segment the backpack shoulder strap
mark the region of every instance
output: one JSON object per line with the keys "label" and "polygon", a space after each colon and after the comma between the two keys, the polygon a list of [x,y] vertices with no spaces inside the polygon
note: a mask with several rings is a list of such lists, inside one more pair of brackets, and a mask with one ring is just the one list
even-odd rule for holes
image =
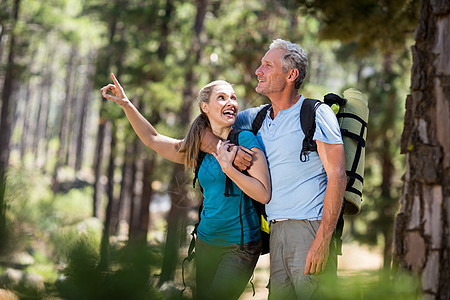
{"label": "backpack shoulder strap", "polygon": [[[239,145],[239,135],[241,131],[242,130],[232,129],[229,134],[227,139],[233,144],[237,146]],[[233,187],[231,179],[227,176],[226,177],[225,187],[224,196],[227,197],[228,197],[233,194]]]}
{"label": "backpack shoulder strap", "polygon": [[300,155],[300,160],[303,162],[307,161],[309,156],[309,152],[313,151],[317,151],[317,146],[313,138],[315,132],[316,126],[315,118],[316,112],[318,108],[323,102],[319,100],[306,98],[302,104],[300,112],[300,121],[302,130],[305,135],[305,137],[303,141],[302,148]]}
{"label": "backpack shoulder strap", "polygon": [[[193,188],[195,188],[195,184],[198,178],[198,173],[203,160],[206,154],[205,152],[201,151],[198,153],[196,167],[194,171]],[[201,191],[203,192],[203,188],[200,186]]]}
{"label": "backpack shoulder strap", "polygon": [[272,106],[271,104],[267,104],[261,109],[260,109],[252,123],[252,132],[256,135],[259,130],[261,127],[264,120],[266,116],[267,112]]}
{"label": "backpack shoulder strap", "polygon": [[232,144],[239,145],[239,135],[242,130],[236,129],[232,129],[229,134],[227,138]]}

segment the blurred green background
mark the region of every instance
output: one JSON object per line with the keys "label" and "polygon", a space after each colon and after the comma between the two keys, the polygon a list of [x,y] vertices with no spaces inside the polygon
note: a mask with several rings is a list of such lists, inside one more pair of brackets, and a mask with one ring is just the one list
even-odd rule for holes
{"label": "blurred green background", "polygon": [[[198,190],[192,189],[192,173],[155,155],[139,141],[119,107],[102,99],[99,89],[110,82],[109,72],[114,72],[131,100],[160,133],[182,139],[190,122],[199,112],[194,100],[200,87],[212,80],[223,79],[234,84],[241,110],[269,101],[254,91],[256,80],[254,73],[271,41],[279,37],[297,43],[309,54],[309,72],[301,91],[304,96],[321,99],[328,92],[341,94],[348,87],[358,88],[368,96],[370,112],[366,152],[365,183],[361,214],[346,218],[343,259],[353,262],[339,269],[345,280],[330,286],[327,298],[358,299],[395,298],[414,299],[416,282],[406,275],[394,282],[388,280],[391,266],[394,216],[398,210],[404,164],[399,148],[404,116],[404,102],[409,91],[411,72],[410,46],[414,43],[414,31],[419,19],[419,1],[327,0],[245,0],[190,0],[109,0],[0,0],[0,88],[2,92],[0,190],[0,288],[12,291],[22,299],[176,299],[192,297],[192,263],[186,263],[185,278],[188,288],[182,296],[181,260],[185,257],[200,198]],[[257,270],[267,278],[268,268],[263,265]],[[256,299],[264,299],[261,290],[257,290]],[[252,299],[250,290],[241,299]],[[362,264],[373,257],[375,263]],[[354,259],[345,255],[363,256]]]}

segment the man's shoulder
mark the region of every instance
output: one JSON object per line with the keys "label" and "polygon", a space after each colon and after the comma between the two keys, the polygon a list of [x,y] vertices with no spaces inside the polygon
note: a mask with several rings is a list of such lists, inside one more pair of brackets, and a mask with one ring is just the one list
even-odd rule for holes
{"label": "man's shoulder", "polygon": [[270,104],[263,104],[261,105],[249,108],[246,109],[240,112],[239,114],[256,115],[259,111],[268,105]]}
{"label": "man's shoulder", "polygon": [[238,113],[237,119],[235,124],[234,127],[239,129],[250,130],[252,129],[252,123],[258,113],[263,107],[267,105],[268,104],[264,104],[256,107],[248,108]]}

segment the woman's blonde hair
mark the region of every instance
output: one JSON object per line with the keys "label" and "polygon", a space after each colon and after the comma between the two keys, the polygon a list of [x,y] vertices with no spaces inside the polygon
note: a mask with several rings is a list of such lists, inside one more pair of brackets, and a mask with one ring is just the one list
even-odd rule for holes
{"label": "woman's blonde hair", "polygon": [[232,85],[226,81],[222,80],[217,80],[212,82],[211,82],[202,88],[199,92],[197,99],[200,110],[200,113],[192,123],[182,144],[179,151],[186,153],[185,158],[185,168],[191,168],[195,169],[197,164],[197,158],[200,151],[201,140],[204,129],[210,128],[210,124],[209,120],[207,116],[203,111],[201,107],[202,103],[209,103],[212,91],[216,86],[223,85]]}

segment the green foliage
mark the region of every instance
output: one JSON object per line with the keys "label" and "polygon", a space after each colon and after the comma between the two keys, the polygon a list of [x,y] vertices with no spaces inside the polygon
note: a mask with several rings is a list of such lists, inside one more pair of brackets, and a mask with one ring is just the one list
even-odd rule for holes
{"label": "green foliage", "polygon": [[45,182],[47,180],[37,172],[33,172],[22,168],[10,168],[8,173],[7,180],[6,197],[7,209],[6,214],[7,226],[11,238],[7,244],[9,253],[24,249],[30,245],[34,233],[29,229],[37,227],[43,220],[40,208],[41,202],[41,198],[50,193]]}
{"label": "green foliage", "polygon": [[359,1],[349,0],[341,1],[319,0],[299,0],[298,2],[304,4],[307,12],[315,14],[321,21],[320,38],[325,39],[338,39],[345,43],[355,42],[357,45],[357,52],[363,56],[370,55],[374,48],[384,52],[391,52],[403,47],[408,37],[411,36],[418,21],[419,4],[419,0],[405,0],[385,1],[369,0]]}
{"label": "green foliage", "polygon": [[58,295],[66,299],[113,299],[162,299],[162,297],[152,284],[152,279],[150,276],[150,270],[158,260],[151,248],[144,246],[127,246],[122,248],[116,249],[113,258],[114,270],[107,271],[103,271],[98,268],[99,258],[99,254],[97,248],[93,247],[90,243],[80,239],[72,248],[69,254],[69,261],[67,266],[64,271],[64,278],[57,282],[57,287]]}
{"label": "green foliage", "polygon": [[323,284],[320,289],[320,299],[390,299],[395,300],[400,299],[411,300],[415,299],[417,300],[422,299],[418,287],[420,286],[418,280],[408,273],[401,272],[389,274],[378,271],[372,272],[362,272],[339,276],[338,279],[325,277],[322,282]]}

